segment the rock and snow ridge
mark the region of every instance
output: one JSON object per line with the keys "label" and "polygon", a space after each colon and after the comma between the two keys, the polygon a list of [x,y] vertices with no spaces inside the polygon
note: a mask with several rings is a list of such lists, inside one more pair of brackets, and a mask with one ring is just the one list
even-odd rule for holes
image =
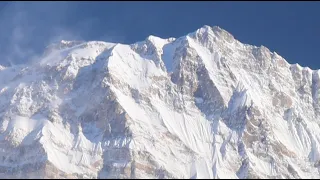
{"label": "rock and snow ridge", "polygon": [[243,44],[235,39],[231,34],[218,27],[204,26],[196,31],[179,38],[162,39],[151,35],[144,41],[128,45],[96,41],[86,42],[65,41],[49,46],[41,60],[35,64],[0,68],[0,178],[196,178],[320,178],[319,170],[320,164],[320,107],[319,97],[320,75],[319,71],[290,64],[280,56],[263,46],[259,47]]}

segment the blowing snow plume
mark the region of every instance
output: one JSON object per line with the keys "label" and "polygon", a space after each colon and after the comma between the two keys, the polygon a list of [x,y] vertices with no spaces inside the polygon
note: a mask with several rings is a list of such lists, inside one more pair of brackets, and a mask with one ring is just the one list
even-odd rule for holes
{"label": "blowing snow plume", "polygon": [[[79,33],[66,27],[66,14],[72,12],[72,9],[67,6],[67,2],[3,2],[0,11],[0,21],[2,25],[0,28],[0,40],[1,44],[0,57],[0,64],[7,66],[11,66],[14,64],[18,64],[30,62],[39,58],[42,54],[45,47],[50,44],[62,40],[82,40]],[[85,21],[89,24],[89,23],[89,19]]]}

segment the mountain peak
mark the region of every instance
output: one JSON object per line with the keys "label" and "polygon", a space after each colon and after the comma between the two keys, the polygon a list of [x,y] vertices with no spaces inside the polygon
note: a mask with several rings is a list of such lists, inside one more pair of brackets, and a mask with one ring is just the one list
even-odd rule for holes
{"label": "mountain peak", "polygon": [[242,44],[229,33],[218,26],[204,26],[191,33],[178,39],[172,38],[164,39],[150,35],[142,42],[129,45],[94,41],[87,42],[62,40],[48,46],[48,54],[37,64],[17,66],[0,70],[0,166],[3,178],[182,178],[320,178],[319,170],[320,154],[320,75],[298,65],[290,65],[281,57],[263,46],[259,47]]}

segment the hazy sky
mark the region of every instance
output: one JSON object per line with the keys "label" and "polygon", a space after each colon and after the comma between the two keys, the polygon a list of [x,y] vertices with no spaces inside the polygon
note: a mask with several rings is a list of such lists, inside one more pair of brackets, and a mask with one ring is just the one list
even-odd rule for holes
{"label": "hazy sky", "polygon": [[35,57],[50,43],[61,39],[70,40],[98,40],[125,43],[131,43],[143,40],[149,35],[155,35],[163,38],[172,37],[180,37],[205,25],[217,25],[233,34],[235,38],[242,42],[258,46],[263,45],[276,52],[285,58],[291,63],[296,63],[316,69],[320,69],[320,59],[318,55],[320,51],[320,2],[195,2],[87,2],[73,2],[0,2],[0,64],[9,60],[16,62],[23,62]]}

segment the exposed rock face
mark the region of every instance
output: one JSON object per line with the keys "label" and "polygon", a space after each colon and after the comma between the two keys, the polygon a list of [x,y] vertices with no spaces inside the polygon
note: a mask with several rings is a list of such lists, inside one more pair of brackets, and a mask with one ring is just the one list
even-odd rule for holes
{"label": "exposed rock face", "polygon": [[196,31],[180,38],[161,39],[150,35],[145,41],[129,45],[100,42],[63,42],[48,47],[47,52],[38,64],[24,65],[0,69],[0,177],[5,178],[319,178],[320,146],[319,88],[320,80],[319,71],[290,64],[276,53],[271,52],[265,47],[257,47],[240,43],[229,33],[218,27],[204,26]]}

